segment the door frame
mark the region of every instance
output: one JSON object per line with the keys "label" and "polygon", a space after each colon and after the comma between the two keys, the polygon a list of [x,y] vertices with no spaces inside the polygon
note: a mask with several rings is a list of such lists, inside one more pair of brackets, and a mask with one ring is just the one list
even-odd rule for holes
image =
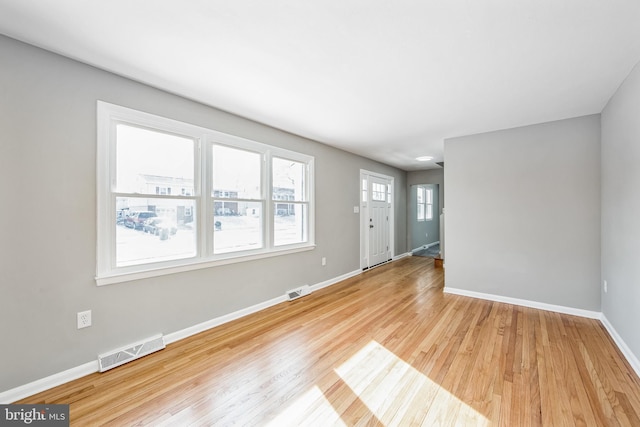
{"label": "door frame", "polygon": [[[390,200],[388,200],[389,219],[388,223],[389,231],[389,259],[392,259],[395,253],[395,178],[390,176],[362,169],[360,169],[360,173],[358,186],[359,190],[360,210],[360,269],[365,270],[371,267],[369,263],[369,203],[371,195],[369,190],[370,184],[369,177],[373,176],[379,179],[385,180],[389,186],[389,193]],[[366,181],[366,193],[363,187],[363,181]]]}

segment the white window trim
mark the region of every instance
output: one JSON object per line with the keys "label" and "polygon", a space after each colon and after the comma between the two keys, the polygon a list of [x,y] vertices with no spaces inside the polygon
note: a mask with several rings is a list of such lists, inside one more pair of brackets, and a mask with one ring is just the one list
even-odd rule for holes
{"label": "white window trim", "polygon": [[[205,128],[104,102],[97,101],[97,241],[96,282],[98,286],[187,271],[311,250],[315,248],[314,158],[308,155],[272,146]],[[114,192],[116,185],[116,157],[114,140],[116,122],[139,126],[193,138],[195,143],[194,195],[186,197],[195,200],[198,245],[197,257],[122,267],[115,267],[115,220],[116,210]],[[210,177],[206,172],[211,170],[211,150],[214,143],[261,153],[264,164],[262,171],[262,196],[265,200],[263,239],[264,247],[256,250],[213,255],[213,212]],[[306,188],[307,194],[308,218],[307,242],[278,246],[273,245],[271,177],[271,157],[285,158],[305,163],[308,169]]]}
{"label": "white window trim", "polygon": [[[418,185],[420,186],[416,186],[416,217],[418,222],[424,222],[426,217],[426,187]],[[418,193],[422,193],[422,197],[423,201],[421,203]],[[420,210],[420,206],[422,206],[422,218],[419,214]]]}

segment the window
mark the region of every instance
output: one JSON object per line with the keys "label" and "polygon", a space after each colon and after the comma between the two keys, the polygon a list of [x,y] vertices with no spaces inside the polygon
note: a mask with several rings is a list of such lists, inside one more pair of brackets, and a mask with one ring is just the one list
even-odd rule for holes
{"label": "window", "polygon": [[429,187],[421,186],[416,186],[417,196],[417,221],[429,221],[433,219],[433,189]]}
{"label": "window", "polygon": [[377,201],[387,201],[388,193],[387,185],[373,182],[375,183],[372,183],[372,200]]}
{"label": "window", "polygon": [[212,193],[214,224],[219,225],[214,227],[214,254],[237,252],[263,248],[263,214],[265,202],[262,189],[262,159],[259,153],[216,144],[213,144]]}
{"label": "window", "polygon": [[362,184],[361,192],[362,196],[362,202],[364,203],[368,202],[368,191],[367,186],[368,188],[367,179],[363,179],[361,180]]}
{"label": "window", "polygon": [[280,246],[305,242],[308,238],[308,230],[309,192],[307,179],[306,164],[292,159],[275,157],[272,160],[272,203],[275,214],[273,218],[274,242],[275,246]]}
{"label": "window", "polygon": [[[195,199],[183,196],[171,197],[166,185],[156,185],[163,182],[180,180],[194,184],[194,154],[196,142],[193,138],[174,135],[164,132],[120,122],[115,124],[115,187],[112,192],[116,211],[129,211],[124,220],[115,229],[115,258],[114,267],[118,268],[162,261],[195,257],[197,244],[194,230],[181,227],[180,234],[177,234],[177,224],[186,224],[180,210],[194,206]],[[162,218],[171,229],[166,237],[160,234],[159,225],[153,218]]]}
{"label": "window", "polygon": [[97,281],[99,285],[303,250],[312,249],[314,244],[313,171],[313,157],[99,101],[98,107],[98,246]]}

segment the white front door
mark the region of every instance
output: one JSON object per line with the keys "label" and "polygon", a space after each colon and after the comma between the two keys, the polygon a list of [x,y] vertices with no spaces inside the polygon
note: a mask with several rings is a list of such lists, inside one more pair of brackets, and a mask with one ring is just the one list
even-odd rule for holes
{"label": "white front door", "polygon": [[368,268],[390,260],[391,256],[389,243],[390,233],[389,210],[390,212],[390,184],[389,180],[375,176],[370,175],[368,181],[368,193],[369,197],[367,209],[368,218],[368,222],[365,226],[368,230]]}

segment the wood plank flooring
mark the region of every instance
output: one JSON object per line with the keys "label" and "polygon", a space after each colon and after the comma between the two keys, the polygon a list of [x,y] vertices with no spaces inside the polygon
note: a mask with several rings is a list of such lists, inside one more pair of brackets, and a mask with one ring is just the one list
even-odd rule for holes
{"label": "wood plank flooring", "polygon": [[263,425],[341,425],[402,426],[406,425],[497,426],[640,426],[640,382],[613,343],[599,321],[442,293],[444,270],[434,268],[432,258],[410,257],[371,270],[295,301],[284,303],[175,343],[164,350],[102,374],[94,374],[31,397],[19,403],[69,403],[72,425],[156,426]]}

